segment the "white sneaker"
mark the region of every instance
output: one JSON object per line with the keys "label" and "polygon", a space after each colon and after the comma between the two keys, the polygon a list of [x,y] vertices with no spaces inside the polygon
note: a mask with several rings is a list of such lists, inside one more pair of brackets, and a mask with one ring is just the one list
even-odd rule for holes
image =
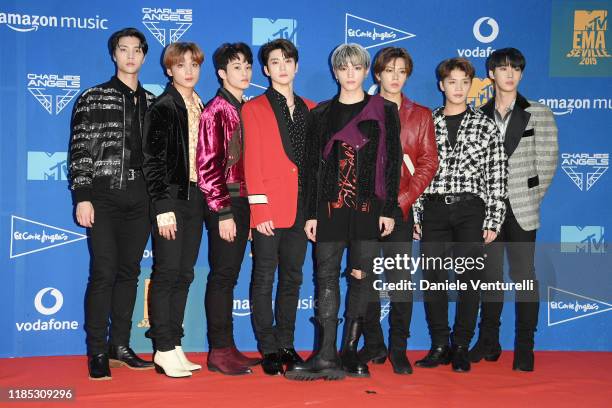
{"label": "white sneaker", "polygon": [[188,360],[181,346],[177,346],[176,345],[175,350],[183,366],[186,370],[191,371],[199,370],[203,367],[202,366],[198,364],[196,364]]}
{"label": "white sneaker", "polygon": [[154,357],[155,368],[158,373],[164,374],[169,377],[176,378],[190,377],[192,375],[191,371],[185,369],[175,349],[170,351],[163,352],[157,351]]}

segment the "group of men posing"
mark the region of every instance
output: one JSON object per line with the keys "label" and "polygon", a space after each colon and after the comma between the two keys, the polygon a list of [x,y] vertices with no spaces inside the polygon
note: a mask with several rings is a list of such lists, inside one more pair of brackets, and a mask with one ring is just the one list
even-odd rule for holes
{"label": "group of men posing", "polygon": [[[446,104],[433,112],[405,97],[401,90],[413,71],[413,61],[405,48],[382,48],[371,65],[380,93],[371,96],[362,88],[371,66],[370,54],[358,44],[342,44],[333,51],[330,64],[339,89],[333,99],[317,104],[294,93],[293,82],[298,69],[298,49],[288,40],[278,39],[261,46],[259,57],[270,86],[262,95],[242,103],[252,75],[253,53],[245,43],[222,44],[212,55],[220,89],[205,106],[195,91],[204,57],[196,43],[180,42],[167,46],[162,59],[170,83],[158,98],[142,88],[137,78],[149,47],[142,32],[130,27],[112,34],[108,48],[117,68],[115,77],[82,93],[73,110],[70,149],[70,179],[78,223],[90,232],[91,267],[85,301],[89,378],[111,379],[110,367],[153,368],[170,377],[188,377],[202,366],[188,360],[181,346],[184,312],[203,231],[207,226],[209,271],[205,299],[209,346],[207,369],[230,375],[249,374],[258,363],[266,374],[297,380],[369,377],[368,363],[382,363],[388,357],[396,374],[411,374],[413,369],[406,355],[413,300],[410,291],[391,291],[389,341],[386,347],[380,324],[380,301],[373,284],[372,261],[382,251],[387,256],[412,252],[412,239],[420,239],[424,257],[476,257],[488,254],[485,271],[468,268],[456,280],[503,281],[503,261],[506,248],[513,281],[534,280],[534,290],[516,294],[516,328],[513,369],[532,372],[534,366],[534,335],[538,319],[539,297],[534,268],[534,250],[540,203],[554,175],[557,157],[557,128],[547,107],[525,99],[517,90],[525,68],[525,57],[515,48],[498,49],[487,60],[487,73],[494,83],[495,97],[478,110],[465,103],[475,71],[469,60],[453,58],[442,61],[436,71]],[[470,362],[497,360],[500,354],[499,331],[503,292],[480,293],[470,286],[459,292],[452,334],[448,322],[448,292],[426,291],[424,301],[432,348],[416,365],[425,368],[448,364],[457,372],[470,371]],[[142,253],[152,231],[155,261],[148,295],[154,362],[141,360],[128,345]],[[252,240],[253,266],[250,293],[253,326],[262,359],[245,357],[234,345],[232,317],[233,295],[248,240]],[[315,309],[316,349],[305,362],[294,349],[295,318],[308,239],[314,243],[317,300]],[[348,285],[341,351],[337,352],[341,266],[345,248],[348,252],[346,272]],[[424,269],[424,278],[431,282],[446,282],[449,272],[441,268]],[[387,270],[386,281],[393,282],[411,278],[409,270]],[[478,342],[469,350],[480,309],[481,319]],[[272,297],[277,269],[278,281],[274,303]],[[365,345],[358,351],[360,336],[364,335]]]}

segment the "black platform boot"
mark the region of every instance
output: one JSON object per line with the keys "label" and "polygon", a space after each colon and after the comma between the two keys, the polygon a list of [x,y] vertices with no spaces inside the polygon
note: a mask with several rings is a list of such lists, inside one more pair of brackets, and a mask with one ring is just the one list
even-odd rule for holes
{"label": "black platform boot", "polygon": [[336,346],[337,334],[337,327],[339,323],[339,319],[335,318],[313,318],[316,327],[318,348],[305,362],[301,363],[290,364],[287,368],[285,374],[286,378],[292,380],[306,381],[319,379],[332,380],[339,380],[345,378],[345,373],[342,368],[342,364],[338,354]]}

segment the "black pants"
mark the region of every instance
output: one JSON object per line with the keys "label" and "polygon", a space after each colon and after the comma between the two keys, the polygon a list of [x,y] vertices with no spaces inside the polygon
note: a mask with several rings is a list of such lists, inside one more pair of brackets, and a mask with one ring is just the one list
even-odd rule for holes
{"label": "black pants", "polygon": [[108,352],[107,340],[110,316],[110,345],[129,345],[133,311],[135,302],[141,261],[150,232],[149,200],[144,180],[141,175],[136,180],[126,181],[126,190],[94,188],[92,194],[92,203],[94,210],[95,221],[90,231],[91,268],[85,298],[85,324],[87,348],[90,355]]}
{"label": "black pants", "polygon": [[[289,228],[275,228],[273,236],[266,236],[253,229],[253,243],[254,265],[251,282],[251,303],[253,311],[252,319],[259,350],[264,354],[277,352],[280,347],[293,348],[295,323],[300,288],[303,276],[302,270],[307,246],[307,239],[304,229],[305,223],[302,206],[298,205],[296,220],[293,226]],[[274,312],[272,308],[272,295],[276,270],[278,266],[278,283],[274,305]]]}
{"label": "black pants", "polygon": [[[508,256],[509,270],[509,275],[512,281],[519,282],[526,280],[533,280],[535,289],[528,291],[515,291],[516,327],[517,341],[523,334],[533,341],[533,333],[536,329],[539,309],[539,300],[538,283],[536,279],[534,263],[536,230],[528,231],[523,230],[518,223],[512,211],[509,201],[506,201],[506,217],[497,239],[491,244],[484,247],[487,258],[485,272],[485,281],[490,282],[503,282],[504,250]],[[482,298],[481,311],[480,336],[495,341],[499,340],[500,319],[503,307],[504,295],[503,291],[484,291],[480,294]]]}
{"label": "black pants", "polygon": [[[379,248],[376,240],[354,240],[348,241],[317,242],[315,250],[316,265],[317,299],[317,317],[324,319],[337,319],[340,302],[340,290],[339,283],[342,259],[345,249],[349,249],[349,259],[347,269],[348,289],[345,315],[347,319],[357,319],[365,317],[368,305],[378,294],[370,289],[374,280],[374,275],[372,271],[372,264]],[[350,274],[352,269],[360,270],[366,275],[361,279],[357,279]]]}
{"label": "black pants", "polygon": [[[389,348],[406,350],[407,345],[407,339],[410,335],[410,328],[413,305],[413,291],[408,290],[387,291],[390,299],[389,324]],[[414,223],[411,209],[407,220],[403,219],[402,211],[398,208],[394,217],[395,225],[393,232],[388,236],[380,240],[382,244],[382,255],[386,258],[393,258],[397,255],[403,256],[405,254],[412,256],[413,227]],[[381,318],[381,305],[378,293],[371,284],[368,288],[375,293],[371,297],[376,300],[368,303],[364,327],[364,334],[366,346],[374,349],[384,346],[384,339],[380,322]],[[411,281],[412,275],[410,270],[402,269],[389,269],[384,272],[385,281],[389,283],[398,283],[404,280]],[[373,279],[380,279],[381,275],[379,275]]]}
{"label": "black pants", "polygon": [[210,267],[206,289],[205,303],[209,344],[211,348],[226,348],[234,345],[233,334],[233,319],[232,314],[234,289],[237,283],[249,235],[250,211],[247,198],[241,197],[236,197],[231,199],[233,218],[236,225],[236,239],[231,243],[222,239],[219,233],[219,223],[218,214],[205,207],[205,218],[208,231],[208,259]]}
{"label": "black pants", "polygon": [[[485,209],[483,201],[479,197],[447,205],[441,201],[425,200],[422,224],[422,252],[425,258],[451,258],[458,266],[459,258],[475,258],[483,257],[483,224]],[[455,321],[451,340],[453,344],[467,347],[473,337],[478,312],[479,294],[473,288],[470,281],[481,279],[483,272],[473,264],[463,270],[456,268],[454,274],[457,282],[465,282],[468,287],[464,290],[459,290],[456,305]],[[446,290],[425,290],[424,295],[426,317],[431,338],[433,345],[448,345],[450,330],[448,323],[448,294]],[[430,282],[447,282],[449,277],[448,270],[440,266],[438,262],[429,263],[430,268],[423,268],[423,278]]]}
{"label": "black pants", "polygon": [[151,328],[146,335],[153,339],[156,350],[164,352],[172,350],[177,346],[181,346],[181,339],[184,335],[182,326],[189,288],[194,278],[194,268],[198,255],[203,231],[204,201],[202,193],[194,183],[190,183],[189,200],[183,200],[175,199],[173,207],[177,223],[176,240],[168,240],[159,235],[159,230],[155,221],[154,234],[154,265],[149,290],[150,314]]}

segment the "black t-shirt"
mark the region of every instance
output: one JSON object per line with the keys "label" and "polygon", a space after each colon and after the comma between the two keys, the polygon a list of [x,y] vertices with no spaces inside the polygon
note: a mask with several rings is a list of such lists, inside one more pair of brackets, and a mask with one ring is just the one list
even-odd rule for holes
{"label": "black t-shirt", "polygon": [[450,144],[454,149],[457,139],[458,131],[462,121],[467,111],[467,110],[459,114],[455,115],[445,115],[445,119],[448,132],[448,139]]}

